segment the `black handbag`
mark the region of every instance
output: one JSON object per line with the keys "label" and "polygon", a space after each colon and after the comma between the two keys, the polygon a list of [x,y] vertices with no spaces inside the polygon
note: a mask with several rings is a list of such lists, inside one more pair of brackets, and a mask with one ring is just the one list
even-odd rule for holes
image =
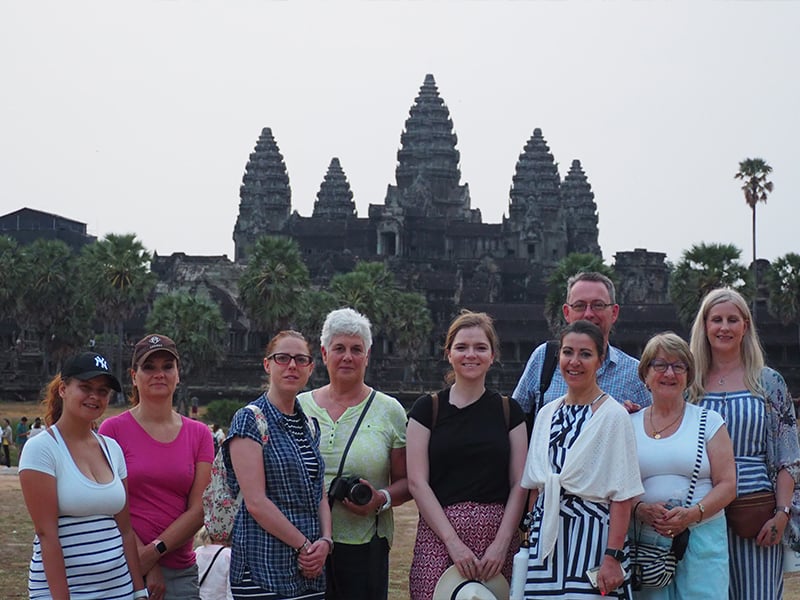
{"label": "black handbag", "polygon": [[[682,559],[687,549],[691,531],[688,528],[673,538],[670,548],[640,542],[639,538],[638,521],[634,516],[634,531],[633,554],[631,562],[632,575],[631,582],[634,591],[638,591],[644,588],[659,588],[669,585],[673,579],[678,562]],[[697,453],[688,495],[684,506],[689,507],[693,499],[705,444],[705,435],[707,415],[707,409],[702,409],[700,418]]]}

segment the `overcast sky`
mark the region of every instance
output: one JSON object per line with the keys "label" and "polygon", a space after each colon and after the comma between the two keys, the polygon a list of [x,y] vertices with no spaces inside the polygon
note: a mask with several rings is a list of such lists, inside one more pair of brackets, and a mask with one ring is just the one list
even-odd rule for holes
{"label": "overcast sky", "polygon": [[232,236],[244,167],[263,127],[271,127],[289,171],[293,209],[308,217],[331,157],[338,157],[352,187],[359,215],[366,218],[369,204],[381,204],[394,173],[401,132],[426,73],[432,73],[451,114],[461,155],[462,183],[469,183],[473,207],[481,208],[484,222],[496,223],[508,212],[509,190],[519,154],[536,127],[541,128],[564,178],[573,159],[580,158],[598,204],[601,248],[609,264],[616,252],[642,248],[665,252],[673,262],[692,244],[702,242],[735,243],[749,265],[751,215],[734,174],[744,157],[764,157],[772,166],[775,189],[767,204],[758,206],[759,257],[771,259],[799,250],[800,156],[800,2],[430,2],[215,2],[211,1],[53,2],[0,0],[0,213],[30,207],[86,222],[91,235],[135,232],[150,251],[233,255]]}

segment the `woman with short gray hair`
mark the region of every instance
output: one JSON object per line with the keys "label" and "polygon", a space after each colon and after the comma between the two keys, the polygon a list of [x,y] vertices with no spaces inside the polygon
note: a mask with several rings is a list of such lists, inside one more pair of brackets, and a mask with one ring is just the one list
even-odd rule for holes
{"label": "woman with short gray hair", "polygon": [[393,533],[392,508],[410,499],[406,475],[406,412],[397,400],[370,387],[364,381],[372,344],[371,325],[365,316],[350,308],[331,311],[325,320],[321,336],[322,356],[331,383],[297,397],[307,416],[318,419],[321,431],[320,449],[325,462],[325,482],[332,508],[334,550],[327,562],[327,600],[379,600],[388,598],[388,555]]}

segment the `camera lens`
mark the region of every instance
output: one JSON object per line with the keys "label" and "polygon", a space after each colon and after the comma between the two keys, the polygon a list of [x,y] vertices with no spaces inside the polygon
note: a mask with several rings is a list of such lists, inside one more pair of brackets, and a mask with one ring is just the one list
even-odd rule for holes
{"label": "camera lens", "polygon": [[368,504],[371,500],[372,496],[372,492],[369,486],[360,482],[352,485],[349,491],[349,499],[355,504],[361,506]]}

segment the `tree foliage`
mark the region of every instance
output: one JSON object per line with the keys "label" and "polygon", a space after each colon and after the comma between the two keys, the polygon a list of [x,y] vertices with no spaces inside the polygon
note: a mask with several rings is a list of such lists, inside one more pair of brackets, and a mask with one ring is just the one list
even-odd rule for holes
{"label": "tree foliage", "polygon": [[224,343],[227,327],[223,319],[218,305],[207,299],[190,295],[186,293],[179,292],[158,297],[154,303],[146,322],[147,330],[167,335],[175,341],[181,356],[181,370],[184,375],[211,367],[224,357]]}
{"label": "tree foliage", "polygon": [[92,310],[91,298],[85,294],[79,262],[66,244],[58,240],[39,239],[29,245],[22,247],[20,253],[20,274],[17,309],[17,320],[22,329],[37,336],[43,355],[43,370],[47,375],[49,357],[58,359],[77,350],[88,340]]}
{"label": "tree foliage", "polygon": [[0,321],[15,319],[17,311],[17,299],[21,281],[21,268],[20,251],[15,241],[7,236],[0,236]]}
{"label": "tree foliage", "polygon": [[739,162],[739,169],[734,177],[743,181],[742,189],[745,196],[746,202],[754,211],[758,202],[766,202],[768,195],[773,189],[773,183],[767,179],[773,169],[764,159],[758,158],[749,158]]}
{"label": "tree foliage", "polygon": [[216,424],[226,429],[228,428],[236,411],[243,407],[246,403],[228,399],[212,400],[207,406],[203,419],[207,424]]}
{"label": "tree foliage", "polygon": [[310,282],[308,269],[303,262],[296,242],[291,239],[267,236],[258,240],[254,246],[243,274],[239,281],[239,296],[243,309],[257,328],[270,335],[289,326],[293,318],[302,307],[302,296],[308,289]]}
{"label": "tree foliage", "polygon": [[81,256],[85,273],[85,281],[94,299],[98,317],[115,325],[130,318],[136,310],[144,306],[155,284],[155,276],[149,269],[152,258],[134,234],[109,234],[104,239],[84,247]]}
{"label": "tree foliage", "polygon": [[548,279],[548,293],[545,300],[544,314],[551,332],[555,335],[565,325],[562,308],[566,300],[566,289],[569,278],[580,272],[598,272],[609,277],[616,284],[616,275],[612,268],[606,265],[601,258],[593,254],[577,253],[571,253],[561,260]]}
{"label": "tree foliage", "polygon": [[793,253],[789,253],[773,262],[767,276],[767,284],[769,293],[768,300],[768,309],[771,315],[778,319],[785,325],[795,323],[798,327],[798,337],[800,341],[800,255]]}
{"label": "tree foliage", "polygon": [[351,273],[334,275],[330,283],[330,291],[340,305],[350,307],[367,316],[373,324],[373,335],[377,335],[386,330],[386,323],[397,288],[393,275],[384,263],[374,262],[359,262]]}
{"label": "tree foliage", "polygon": [[751,291],[750,275],[747,268],[739,262],[741,254],[741,250],[731,244],[711,244],[699,243],[685,251],[670,277],[670,297],[676,308],[679,319],[686,326],[691,325],[704,296],[713,289],[724,287],[731,287],[749,298]]}
{"label": "tree foliage", "polygon": [[756,222],[756,207],[759,201],[766,203],[768,195],[773,189],[773,183],[767,179],[773,168],[762,158],[749,158],[739,162],[739,170],[734,177],[743,181],[742,189],[744,193],[746,202],[751,207],[752,215],[751,233],[752,241],[752,277],[754,290],[752,312],[755,319],[755,298],[759,287],[756,244],[757,237]]}
{"label": "tree foliage", "polygon": [[156,280],[155,276],[150,270],[151,256],[134,234],[108,234],[104,239],[84,247],[81,254],[82,269],[87,292],[93,299],[97,316],[103,321],[106,338],[112,330],[116,336],[116,355],[115,360],[118,378],[122,376],[122,343],[125,336],[124,325],[134,314],[136,310],[146,305]]}

